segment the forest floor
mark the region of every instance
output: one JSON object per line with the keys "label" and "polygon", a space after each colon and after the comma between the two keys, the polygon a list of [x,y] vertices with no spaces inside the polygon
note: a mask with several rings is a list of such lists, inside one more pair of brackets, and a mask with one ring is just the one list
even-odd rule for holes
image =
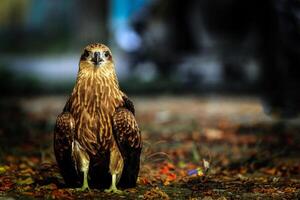
{"label": "forest floor", "polygon": [[222,97],[218,96],[202,97],[139,97],[133,98],[136,108],[137,118],[143,137],[143,151],[141,159],[141,168],[137,188],[128,189],[122,194],[108,194],[96,189],[82,192],[65,187],[56,165],[52,147],[53,141],[53,128],[56,117],[63,108],[66,98],[62,96],[14,99],[1,99],[0,105],[0,199],[79,199],[182,199],[300,199],[300,122],[296,120],[292,121],[283,121],[271,119],[263,113],[259,99],[252,97]]}

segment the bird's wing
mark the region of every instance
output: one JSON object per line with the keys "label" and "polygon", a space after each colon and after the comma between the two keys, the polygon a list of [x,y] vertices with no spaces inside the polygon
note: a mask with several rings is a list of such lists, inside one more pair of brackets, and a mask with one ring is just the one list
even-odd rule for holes
{"label": "bird's wing", "polygon": [[130,110],[125,107],[121,107],[116,110],[113,116],[113,131],[115,140],[116,140],[124,161],[124,165],[122,175],[118,185],[123,188],[135,187],[139,171],[140,163],[140,157],[142,146],[141,134],[134,116]]}
{"label": "bird's wing", "polygon": [[134,116],[135,114],[135,110],[133,102],[124,94],[123,98],[122,96],[124,102],[124,106],[123,107],[127,108]]}
{"label": "bird's wing", "polygon": [[75,163],[72,156],[72,146],[74,138],[75,127],[75,123],[74,119],[71,114],[72,113],[66,112],[64,112],[58,116],[56,122],[54,132],[54,150],[57,162],[58,165],[61,171],[61,173],[67,185],[73,187],[77,187],[80,183],[77,171],[76,170]]}

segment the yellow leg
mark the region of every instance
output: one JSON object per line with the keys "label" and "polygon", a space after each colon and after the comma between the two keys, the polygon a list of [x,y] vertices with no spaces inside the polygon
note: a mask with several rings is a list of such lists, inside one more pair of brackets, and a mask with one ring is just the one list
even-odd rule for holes
{"label": "yellow leg", "polygon": [[84,151],[83,150],[83,149],[77,141],[76,140],[73,144],[73,153],[72,151],[73,156],[77,162],[76,164],[77,166],[83,174],[83,183],[81,188],[77,188],[76,190],[81,191],[83,191],[87,189],[90,190],[88,183],[88,178],[89,164],[90,162],[88,154]]}
{"label": "yellow leg", "polygon": [[117,189],[116,184],[116,174],[112,174],[112,183],[109,189],[103,190],[108,193],[112,193],[123,194],[123,191]]}
{"label": "yellow leg", "polygon": [[82,184],[81,190],[83,191],[87,189],[88,190],[90,190],[88,183],[88,179],[87,181],[88,177],[87,179],[88,171],[84,171],[83,174],[84,172],[83,186]]}
{"label": "yellow leg", "polygon": [[90,190],[88,183],[87,177],[88,171],[83,171],[83,183],[81,188],[76,188],[77,191],[81,191]]}
{"label": "yellow leg", "polygon": [[79,191],[91,190],[90,189],[88,183],[88,176],[89,164],[89,160],[84,158],[85,157],[81,157],[81,171],[83,174],[83,182],[82,187],[77,189]]}

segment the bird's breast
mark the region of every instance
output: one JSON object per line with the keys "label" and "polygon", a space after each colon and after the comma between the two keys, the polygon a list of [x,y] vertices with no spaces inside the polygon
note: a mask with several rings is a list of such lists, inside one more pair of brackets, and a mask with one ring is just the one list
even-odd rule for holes
{"label": "bird's breast", "polygon": [[76,127],[76,137],[79,143],[87,143],[83,146],[91,146],[91,148],[109,149],[113,141],[113,136],[111,119],[115,109],[123,104],[122,93],[116,88],[104,84],[96,84],[90,85],[92,81],[88,80],[77,85],[77,90],[73,90],[72,99],[71,111],[75,119]]}

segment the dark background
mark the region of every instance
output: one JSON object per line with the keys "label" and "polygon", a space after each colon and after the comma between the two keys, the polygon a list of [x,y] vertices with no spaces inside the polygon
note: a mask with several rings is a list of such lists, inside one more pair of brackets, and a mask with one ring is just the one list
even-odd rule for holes
{"label": "dark background", "polygon": [[41,94],[66,94],[70,92],[75,80],[79,56],[83,47],[92,42],[100,42],[109,45],[113,52],[122,88],[129,93],[146,95],[153,94],[205,94],[209,93],[243,95],[258,95],[265,100],[265,109],[268,113],[275,112],[287,117],[295,116],[299,108],[300,99],[298,94],[299,80],[298,66],[299,62],[299,1],[295,0],[254,1],[220,0],[207,1],[203,0],[172,1],[146,0],[123,1],[115,0],[110,1],[104,0],[97,1],[93,0],[88,3],[78,0],[54,1],[38,0],[5,0],[0,2],[0,78],[0,84],[1,94],[17,96]]}
{"label": "dark background", "polygon": [[[75,83],[79,59],[84,47],[91,43],[98,42],[106,44],[112,51],[121,88],[135,104],[136,116],[144,141],[139,178],[137,188],[125,195],[127,199],[147,198],[156,191],[161,195],[167,194],[172,199],[189,199],[193,198],[226,199],[299,199],[300,193],[300,125],[298,116],[300,109],[300,27],[300,0],[112,0],[0,0],[0,197],[32,199],[36,198],[75,199],[80,198],[84,199],[97,198],[101,199],[122,198],[94,190],[80,193],[66,187],[56,165],[53,149],[53,130],[56,118],[62,110]],[[203,158],[210,164],[210,171],[205,171]],[[193,170],[195,175],[188,174]]]}

